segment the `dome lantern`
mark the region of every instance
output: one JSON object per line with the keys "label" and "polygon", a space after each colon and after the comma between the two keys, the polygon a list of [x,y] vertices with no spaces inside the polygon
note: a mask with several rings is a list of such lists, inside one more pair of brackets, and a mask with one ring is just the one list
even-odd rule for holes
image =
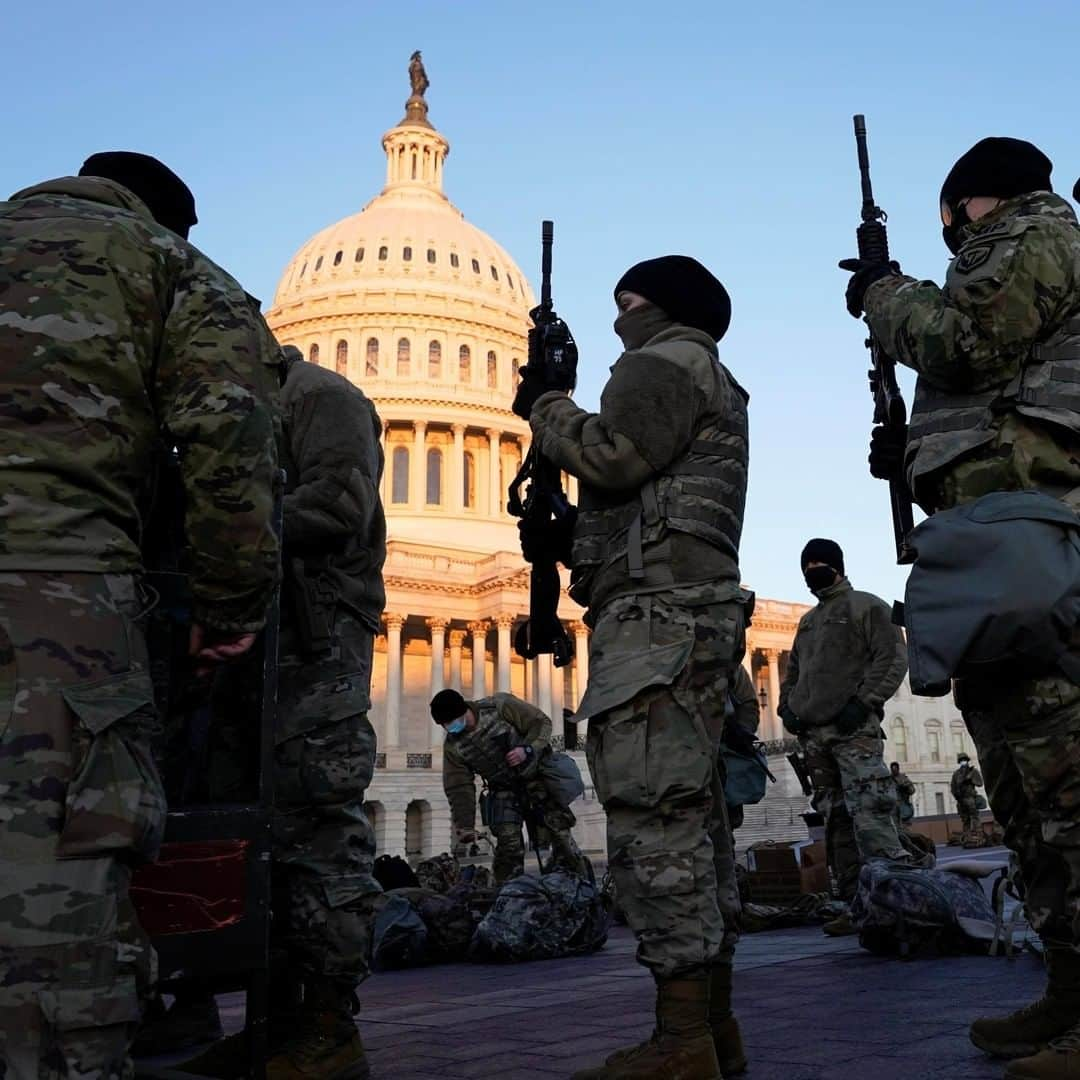
{"label": "dome lantern", "polygon": [[449,143],[433,126],[428,119],[428,105],[424,95],[430,84],[418,49],[411,55],[409,67],[411,94],[406,103],[406,114],[402,121],[383,136],[382,144],[387,156],[387,178],[384,193],[405,188],[442,194],[442,178],[444,162],[449,152]]}

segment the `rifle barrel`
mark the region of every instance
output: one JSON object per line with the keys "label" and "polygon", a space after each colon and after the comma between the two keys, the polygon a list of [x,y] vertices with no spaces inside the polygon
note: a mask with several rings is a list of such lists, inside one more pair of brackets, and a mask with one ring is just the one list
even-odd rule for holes
{"label": "rifle barrel", "polygon": [[541,290],[541,305],[549,309],[552,303],[551,288],[552,255],[553,237],[553,222],[545,219],[542,223],[542,267]]}
{"label": "rifle barrel", "polygon": [[876,211],[871,183],[865,119],[864,114],[857,114],[853,117],[863,202],[863,214],[864,220],[874,220],[877,216],[875,211],[872,217],[867,217],[867,210]]}

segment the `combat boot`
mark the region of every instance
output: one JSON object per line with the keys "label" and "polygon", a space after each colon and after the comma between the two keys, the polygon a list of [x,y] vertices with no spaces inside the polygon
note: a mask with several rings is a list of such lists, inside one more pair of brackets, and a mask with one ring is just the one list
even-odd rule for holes
{"label": "combat boot", "polygon": [[974,1021],[969,1030],[970,1040],[980,1049],[993,1056],[1008,1058],[1030,1058],[1046,1048],[1052,1040],[1064,1035],[1080,1021],[1080,954],[1070,949],[1053,948],[1046,951],[1048,986],[1041,999],[1006,1016],[998,1018],[981,1018]]}
{"label": "combat boot", "polygon": [[849,912],[845,912],[840,915],[824,923],[822,927],[824,935],[835,937],[853,935],[858,933],[858,928],[854,925]]}
{"label": "combat boot", "polygon": [[719,1067],[709,1024],[709,978],[703,975],[697,978],[657,979],[657,1007],[658,1029],[652,1040],[615,1061],[609,1060],[601,1070],[575,1074],[574,1080],[584,1076],[602,1080],[654,1080],[659,1077],[669,1080],[723,1080]]}
{"label": "combat boot", "polygon": [[133,1057],[142,1057],[179,1051],[219,1040],[224,1035],[216,1000],[210,993],[197,993],[178,996],[167,1010],[159,996],[150,1004],[131,1050]]}
{"label": "combat boot", "polygon": [[660,1036],[660,1019],[658,1005],[655,1011],[655,1026],[649,1038],[641,1042],[617,1050],[607,1057],[602,1065],[580,1070],[573,1074],[572,1080],[605,1080],[609,1075],[609,1069],[620,1064],[632,1056],[640,1054],[650,1047]]}
{"label": "combat boot", "polygon": [[732,1011],[732,985],[733,971],[730,963],[713,966],[710,971],[709,1020],[720,1071],[725,1078],[742,1074],[746,1071],[748,1064],[738,1022]]}
{"label": "combat boot", "polygon": [[1080,1080],[1080,1023],[1062,1037],[1050,1040],[1047,1048],[1036,1054],[1011,1061],[1006,1069],[1005,1080]]}
{"label": "combat boot", "polygon": [[327,980],[305,984],[306,996],[295,1033],[266,1064],[266,1080],[368,1080],[370,1067],[353,1018],[354,996]]}

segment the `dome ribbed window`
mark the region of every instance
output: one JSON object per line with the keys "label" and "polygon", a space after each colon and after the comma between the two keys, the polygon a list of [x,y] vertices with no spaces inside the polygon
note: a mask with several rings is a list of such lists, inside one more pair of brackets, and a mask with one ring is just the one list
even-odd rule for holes
{"label": "dome ribbed window", "polygon": [[462,383],[471,383],[471,352],[468,345],[461,345],[459,351],[459,378]]}

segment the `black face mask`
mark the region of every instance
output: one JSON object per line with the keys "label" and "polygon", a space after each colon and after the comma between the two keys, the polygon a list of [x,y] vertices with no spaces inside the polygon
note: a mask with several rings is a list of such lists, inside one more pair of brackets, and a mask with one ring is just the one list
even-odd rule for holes
{"label": "black face mask", "polygon": [[950,224],[943,226],[942,233],[943,239],[950,252],[954,255],[958,254],[962,243],[960,233],[963,228],[972,223],[968,215],[966,205],[950,206],[952,220]]}
{"label": "black face mask", "polygon": [[811,592],[817,593],[827,588],[835,582],[837,575],[836,571],[828,566],[817,566],[807,568],[804,572],[804,578]]}

